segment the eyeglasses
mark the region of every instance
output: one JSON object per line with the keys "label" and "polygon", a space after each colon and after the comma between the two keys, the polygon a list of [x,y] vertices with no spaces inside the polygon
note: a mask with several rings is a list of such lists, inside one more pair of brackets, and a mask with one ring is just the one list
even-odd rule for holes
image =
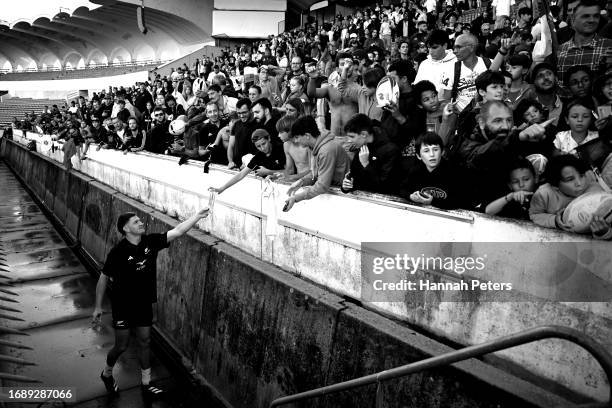
{"label": "eyeglasses", "polygon": [[158,117],[159,116],[164,116],[164,113],[156,113],[154,116]]}
{"label": "eyeglasses", "polygon": [[473,44],[467,44],[465,45],[455,44],[453,48],[453,49],[458,50],[463,49],[461,48],[472,47],[475,45]]}

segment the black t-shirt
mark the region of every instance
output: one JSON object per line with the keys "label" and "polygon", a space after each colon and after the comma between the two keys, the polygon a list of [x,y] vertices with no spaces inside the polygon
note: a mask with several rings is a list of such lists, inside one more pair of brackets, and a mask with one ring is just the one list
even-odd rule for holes
{"label": "black t-shirt", "polygon": [[203,123],[199,131],[198,138],[198,142],[199,146],[207,146],[212,143],[214,143],[217,137],[219,130],[227,125],[227,123],[221,120],[218,127],[216,124],[207,121]]}
{"label": "black t-shirt", "polygon": [[238,165],[242,165],[242,156],[250,153],[255,155],[258,152],[251,140],[251,136],[256,127],[256,123],[251,120],[246,122],[239,121],[235,123],[232,134],[235,136],[235,141],[233,155],[234,163]]}
{"label": "black t-shirt", "polygon": [[158,251],[168,247],[167,233],[155,233],[142,236],[141,242],[137,245],[133,245],[125,238],[118,243],[108,254],[102,273],[108,276],[113,285],[111,300],[114,307],[152,303],[157,301],[156,278],[156,262]]}
{"label": "black t-shirt", "polygon": [[286,158],[282,143],[281,144],[272,143],[272,150],[269,156],[259,150],[247,165],[248,168],[252,170],[257,166],[261,166],[269,170],[283,170],[285,166],[285,162]]}

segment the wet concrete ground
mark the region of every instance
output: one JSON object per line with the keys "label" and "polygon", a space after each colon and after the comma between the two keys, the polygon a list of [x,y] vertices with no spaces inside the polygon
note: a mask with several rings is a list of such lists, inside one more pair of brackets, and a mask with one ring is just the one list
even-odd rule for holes
{"label": "wet concrete ground", "polygon": [[[176,373],[172,373],[154,355],[153,360],[153,384],[168,390],[165,400],[144,403],[140,389],[140,369],[133,346],[126,352],[115,367],[114,375],[121,389],[119,398],[109,399],[99,376],[104,365],[107,352],[113,345],[114,335],[110,323],[110,314],[104,313],[102,328],[94,330],[90,324],[95,296],[95,281],[34,201],[4,163],[0,161],[0,342],[14,342],[14,346],[0,345],[0,360],[3,355],[22,359],[35,365],[0,361],[0,375],[7,374],[23,376],[39,382],[35,383],[3,380],[3,387],[68,387],[75,390],[76,402],[68,405],[82,408],[105,407],[193,407],[197,406],[216,407],[214,403],[202,399],[202,394]],[[6,406],[56,406],[12,403]],[[2,327],[19,331],[10,334]],[[107,303],[104,311],[111,311]]]}

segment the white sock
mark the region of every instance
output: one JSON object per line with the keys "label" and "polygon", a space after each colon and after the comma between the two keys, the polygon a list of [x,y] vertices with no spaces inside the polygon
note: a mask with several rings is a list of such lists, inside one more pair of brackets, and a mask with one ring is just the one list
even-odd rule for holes
{"label": "white sock", "polygon": [[151,378],[151,368],[147,368],[149,369],[141,369],[142,384],[146,386],[148,386],[150,382]]}
{"label": "white sock", "polygon": [[103,371],[103,375],[106,377],[110,377],[112,374],[113,367],[111,366],[106,365]]}

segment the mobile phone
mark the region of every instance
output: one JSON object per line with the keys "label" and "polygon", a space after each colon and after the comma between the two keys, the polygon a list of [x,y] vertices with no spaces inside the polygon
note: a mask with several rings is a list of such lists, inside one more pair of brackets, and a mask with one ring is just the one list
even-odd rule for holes
{"label": "mobile phone", "polygon": [[608,105],[598,106],[597,110],[600,118],[605,118],[611,115],[612,115],[612,106]]}
{"label": "mobile phone", "polygon": [[282,211],[285,212],[289,211],[288,210],[289,204],[288,200],[283,207]]}

